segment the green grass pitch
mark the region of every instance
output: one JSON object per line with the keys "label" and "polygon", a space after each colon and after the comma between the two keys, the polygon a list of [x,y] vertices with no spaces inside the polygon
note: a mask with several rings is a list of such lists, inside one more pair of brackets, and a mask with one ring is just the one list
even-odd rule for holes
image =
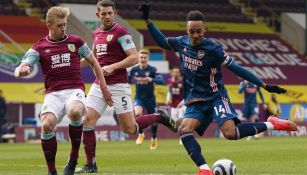
{"label": "green grass pitch", "polygon": [[[230,141],[222,139],[210,139],[204,138],[198,139],[202,147],[202,150],[210,167],[218,158],[228,158],[234,161],[237,168],[237,175],[307,175],[307,137],[303,137],[297,138],[291,137],[270,138],[266,137],[261,139],[248,141],[244,139],[237,141]],[[179,145],[178,139],[164,140],[160,139],[158,142],[158,150],[149,150],[149,141],[147,140],[141,145],[135,145],[135,141],[97,142],[97,163],[100,174],[132,174],[136,175],[147,174],[157,174],[161,175],[168,174],[195,174],[197,168],[187,155],[183,146]],[[38,175],[47,174],[47,170],[40,145],[39,143],[31,144],[0,144],[0,175]],[[59,143],[56,162],[59,174],[61,173],[68,158],[70,143]],[[83,145],[80,150],[80,155],[79,166],[83,165],[85,156],[84,156]]]}

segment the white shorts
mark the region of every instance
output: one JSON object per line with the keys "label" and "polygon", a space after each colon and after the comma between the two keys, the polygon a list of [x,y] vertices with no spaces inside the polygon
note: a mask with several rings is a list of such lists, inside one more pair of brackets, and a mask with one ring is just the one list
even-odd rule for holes
{"label": "white shorts", "polygon": [[[116,84],[108,85],[108,88],[112,94],[113,106],[116,114],[120,114],[124,113],[131,112],[133,111],[133,107],[131,97],[131,89],[129,84],[127,83],[120,83]],[[92,108],[96,111],[101,115],[106,109],[108,105],[107,104],[103,98],[102,93],[100,87],[96,84],[92,84],[92,85],[86,98],[87,106],[88,107]]]}
{"label": "white shorts", "polygon": [[45,113],[49,112],[53,113],[56,117],[57,119],[57,123],[60,123],[67,112],[69,104],[74,101],[80,101],[84,106],[83,111],[83,115],[87,114],[86,113],[86,105],[85,94],[83,90],[79,89],[65,89],[67,90],[62,90],[50,93],[45,95],[44,100],[44,102],[41,109],[41,115]]}
{"label": "white shorts", "polygon": [[185,109],[186,111],[186,106],[182,106],[181,108],[176,108],[172,107],[171,110],[171,117],[174,121],[178,121],[179,119],[184,117]]}

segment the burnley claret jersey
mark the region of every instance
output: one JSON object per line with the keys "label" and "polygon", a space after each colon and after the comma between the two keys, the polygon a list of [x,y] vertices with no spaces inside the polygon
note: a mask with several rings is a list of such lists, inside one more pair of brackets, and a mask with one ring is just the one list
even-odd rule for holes
{"label": "burnley claret jersey", "polygon": [[[124,60],[127,56],[125,50],[131,49],[136,47],[133,42],[132,37],[128,32],[129,31],[117,23],[113,23],[109,30],[104,31],[100,28],[96,29],[93,35],[93,49],[95,53],[97,59],[101,67],[113,64],[120,61]],[[117,69],[110,75],[105,77],[106,82],[109,86],[111,84],[124,83],[128,83],[128,75],[126,69]],[[95,83],[98,84],[98,80],[96,78]]]}
{"label": "burnley claret jersey", "polygon": [[168,79],[169,91],[169,92],[171,96],[172,101],[171,106],[172,107],[176,108],[180,102],[184,99],[184,93],[183,82],[183,78],[179,78],[181,79],[175,81],[172,77]]}
{"label": "burnley claret jersey", "polygon": [[209,39],[204,39],[202,44],[196,47],[192,46],[189,42],[189,38],[186,34],[186,36],[172,37],[167,38],[167,42],[173,50],[179,53],[180,61],[180,69],[183,75],[184,79],[184,86],[185,102],[189,103],[190,100],[194,100],[209,101],[215,98],[224,96],[228,96],[227,91],[222,81],[222,75],[221,66],[223,65],[228,66],[232,63],[233,59],[227,55],[222,46],[216,43]]}
{"label": "burnley claret jersey", "polygon": [[23,58],[22,62],[28,64],[32,66],[37,62],[39,62],[41,66],[46,89],[46,93],[67,89],[85,89],[83,79],[82,81],[80,66],[80,57],[88,58],[92,53],[85,42],[78,36],[72,35],[65,35],[64,39],[57,41],[53,41],[45,37],[40,40],[30,48]]}

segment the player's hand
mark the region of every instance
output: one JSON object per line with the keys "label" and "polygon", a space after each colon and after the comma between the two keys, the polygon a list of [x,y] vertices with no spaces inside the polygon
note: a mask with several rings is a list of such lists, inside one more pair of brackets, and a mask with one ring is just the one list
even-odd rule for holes
{"label": "player's hand", "polygon": [[15,70],[14,74],[16,78],[18,78],[29,75],[31,73],[32,69],[30,66],[26,65],[22,65],[22,66],[17,67]]}
{"label": "player's hand", "polygon": [[271,85],[267,84],[264,89],[271,93],[283,94],[287,92],[287,90],[284,90],[286,89],[280,87],[276,85]]}
{"label": "player's hand", "polygon": [[108,66],[103,66],[102,69],[104,76],[107,76],[111,75],[114,71],[115,70],[113,66],[111,65],[106,65]]}
{"label": "player's hand", "polygon": [[107,103],[110,107],[113,106],[113,102],[111,96],[112,98],[112,95],[108,88],[106,87],[101,87],[101,92],[102,90],[103,97]]}
{"label": "player's hand", "polygon": [[150,5],[151,6],[149,3],[142,1],[140,6],[139,7],[139,11],[143,12],[142,13],[142,19],[146,20],[150,19],[149,18]]}

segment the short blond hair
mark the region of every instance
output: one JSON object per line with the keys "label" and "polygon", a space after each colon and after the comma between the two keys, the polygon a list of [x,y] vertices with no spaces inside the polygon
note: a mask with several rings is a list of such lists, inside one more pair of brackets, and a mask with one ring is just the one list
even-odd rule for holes
{"label": "short blond hair", "polygon": [[137,53],[141,54],[145,54],[149,55],[149,51],[144,49],[141,50]]}
{"label": "short blond hair", "polygon": [[55,7],[51,7],[47,12],[46,17],[46,23],[49,24],[53,24],[55,20],[53,19],[57,18],[60,19],[64,19],[68,17],[70,13],[69,9],[65,7],[53,6]]}

